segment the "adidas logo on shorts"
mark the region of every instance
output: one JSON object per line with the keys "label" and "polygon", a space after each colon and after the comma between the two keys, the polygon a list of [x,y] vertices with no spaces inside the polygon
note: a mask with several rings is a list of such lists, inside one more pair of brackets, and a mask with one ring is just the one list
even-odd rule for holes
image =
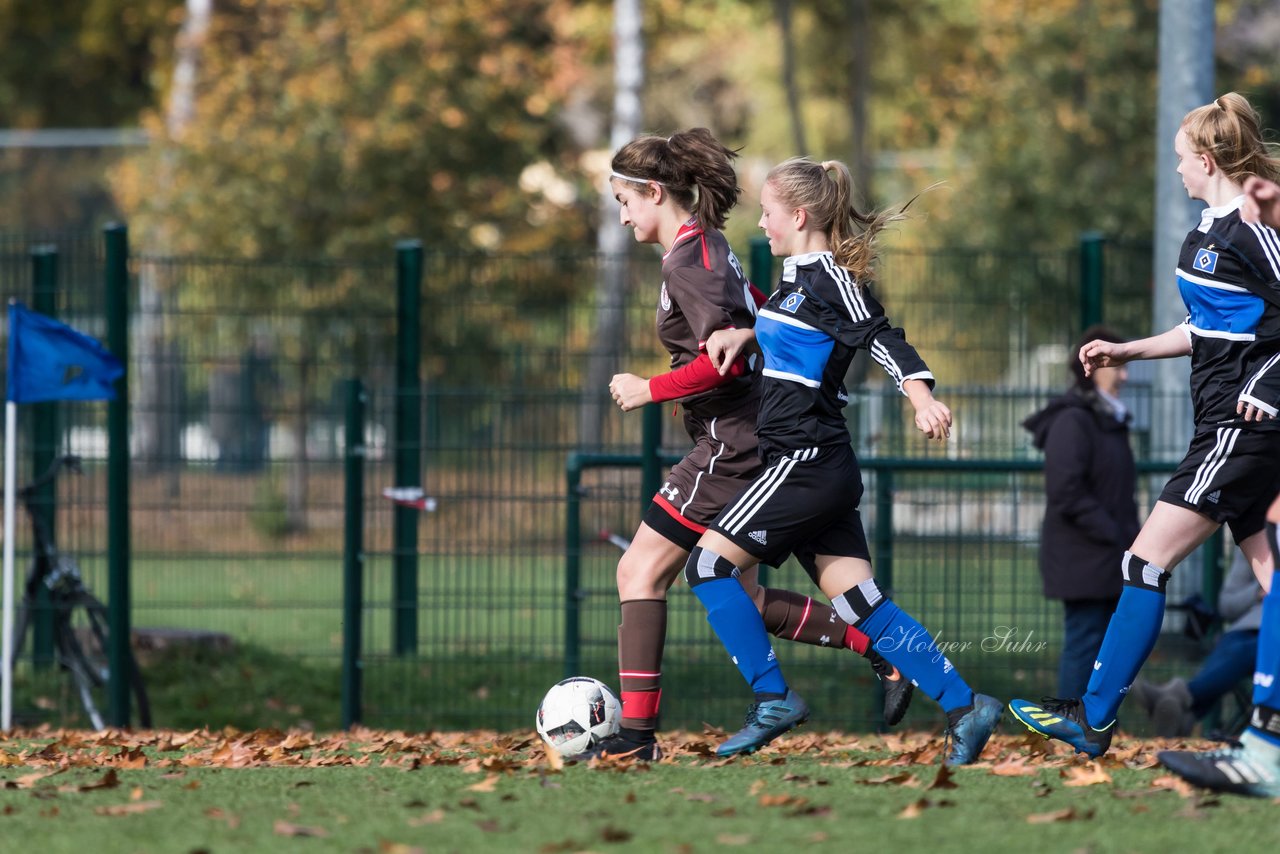
{"label": "adidas logo on shorts", "polygon": [[748,532],[748,537],[761,545],[767,545],[767,532],[762,530]]}

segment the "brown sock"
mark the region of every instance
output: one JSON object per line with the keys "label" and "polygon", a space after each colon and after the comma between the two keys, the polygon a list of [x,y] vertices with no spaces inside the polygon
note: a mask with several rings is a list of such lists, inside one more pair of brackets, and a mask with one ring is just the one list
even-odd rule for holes
{"label": "brown sock", "polygon": [[618,631],[620,686],[622,706],[621,726],[630,729],[653,730],[657,728],[660,699],[661,664],[663,655],[667,618],[667,600],[628,600],[621,603],[621,621]]}
{"label": "brown sock", "polygon": [[[838,616],[833,608],[802,594],[786,590],[767,588],[756,588],[755,600],[768,632],[776,637],[812,645],[846,647],[853,648],[861,654],[865,652],[865,643],[860,650],[849,642],[849,626]],[[866,637],[859,632],[860,639]]]}

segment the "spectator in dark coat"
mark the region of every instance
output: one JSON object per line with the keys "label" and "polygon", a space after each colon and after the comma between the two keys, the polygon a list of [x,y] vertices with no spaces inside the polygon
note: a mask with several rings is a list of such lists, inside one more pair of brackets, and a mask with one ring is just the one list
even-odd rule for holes
{"label": "spectator in dark coat", "polygon": [[1076,355],[1083,344],[1096,339],[1117,342],[1125,340],[1103,326],[1087,330],[1072,352],[1069,362],[1075,381],[1069,390],[1022,423],[1033,435],[1034,445],[1045,453],[1046,506],[1040,546],[1040,567],[1045,597],[1062,600],[1064,609],[1063,651],[1059,667],[1058,696],[1083,697],[1104,634],[1121,592],[1122,579],[1115,569],[1140,528],[1134,494],[1136,472],[1129,440],[1129,414],[1117,394],[1128,376],[1124,366],[1097,369],[1087,378]]}

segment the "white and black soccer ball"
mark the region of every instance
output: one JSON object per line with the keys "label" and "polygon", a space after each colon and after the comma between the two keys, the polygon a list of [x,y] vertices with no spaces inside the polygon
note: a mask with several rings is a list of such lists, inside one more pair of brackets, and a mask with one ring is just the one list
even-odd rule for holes
{"label": "white and black soccer ball", "polygon": [[621,708],[619,700],[603,682],[590,677],[580,676],[565,679],[552,686],[539,705],[536,716],[536,728],[538,733],[550,747],[566,758],[582,753],[600,740],[617,732],[620,724]]}

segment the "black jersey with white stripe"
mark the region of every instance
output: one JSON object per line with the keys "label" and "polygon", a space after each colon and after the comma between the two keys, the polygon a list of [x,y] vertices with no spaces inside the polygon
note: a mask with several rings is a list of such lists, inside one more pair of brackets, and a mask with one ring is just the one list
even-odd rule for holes
{"label": "black jersey with white stripe", "polygon": [[[689,364],[704,350],[707,338],[718,329],[749,328],[754,324],[756,304],[750,293],[747,277],[723,234],[717,230],[703,229],[692,220],[680,228],[670,250],[664,255],[662,267],[663,281],[656,318],[659,339],[670,354],[672,371]],[[733,411],[756,398],[755,376],[750,373],[730,380],[712,390],[682,399],[680,404],[691,414],[700,417],[711,417]]]}
{"label": "black jersey with white stripe", "polygon": [[762,393],[757,432],[766,461],[783,452],[850,442],[850,436],[842,411],[849,397],[843,381],[857,348],[867,349],[901,390],[906,379],[922,379],[933,385],[933,374],[899,328],[892,328],[880,303],[825,251],[785,258],[780,284],[760,311],[756,321],[756,338],[764,357]]}
{"label": "black jersey with white stripe", "polygon": [[1177,272],[1179,290],[1189,313],[1183,327],[1192,344],[1190,384],[1196,428],[1233,424],[1248,429],[1280,429],[1278,421],[1246,422],[1235,412],[1241,400],[1274,416],[1280,408],[1280,240],[1274,230],[1264,225],[1245,223],[1240,216],[1243,195],[1222,206],[1204,210],[1200,224],[1189,233],[1180,250]]}

